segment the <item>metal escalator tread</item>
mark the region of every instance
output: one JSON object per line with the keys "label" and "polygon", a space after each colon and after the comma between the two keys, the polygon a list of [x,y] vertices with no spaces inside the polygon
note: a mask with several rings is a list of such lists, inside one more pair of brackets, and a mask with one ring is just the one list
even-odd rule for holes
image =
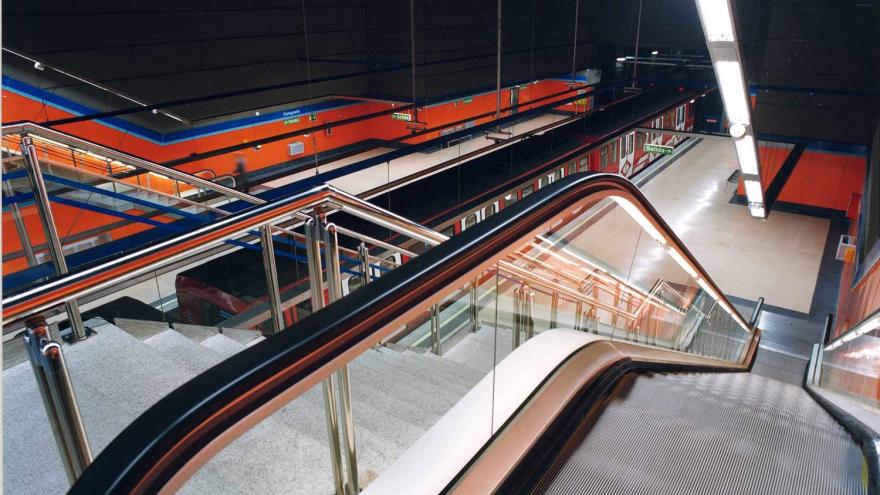
{"label": "metal escalator tread", "polygon": [[668,374],[640,375],[618,388],[584,438],[539,484],[536,491],[545,493],[612,494],[855,494],[867,493],[862,482],[863,457],[861,451],[844,429],[801,388],[749,373],[720,374]]}

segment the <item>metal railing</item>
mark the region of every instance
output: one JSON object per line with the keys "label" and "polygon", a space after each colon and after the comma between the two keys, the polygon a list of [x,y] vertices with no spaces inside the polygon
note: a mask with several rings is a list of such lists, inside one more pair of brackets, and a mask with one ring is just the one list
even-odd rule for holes
{"label": "metal railing", "polygon": [[[360,274],[363,282],[369,282],[370,256],[365,241],[393,250],[407,252],[389,244],[327,222],[327,215],[335,211],[342,211],[412,239],[436,246],[447,237],[329,186],[322,186],[287,200],[256,206],[236,214],[224,212],[219,220],[193,231],[87,269],[62,272],[60,277],[45,284],[3,299],[4,334],[26,329],[22,339],[35,350],[29,351],[32,366],[40,383],[47,412],[52,419],[53,431],[71,481],[75,480],[91,460],[88,443],[76,405],[75,394],[66,373],[60,345],[47,341],[45,317],[61,304],[72,325],[83,326],[77,301],[109,290],[114,291],[146,274],[161,272],[238,237],[259,235],[271,318],[270,333],[280,332],[284,327],[281,298],[273,237],[279,233],[298,237],[290,228],[274,225],[292,219],[306,218],[304,240],[307,250],[312,310],[317,311],[324,307],[324,271],[327,278],[326,289],[331,303],[342,297],[340,259],[341,251],[354,256],[364,271]],[[351,394],[347,367],[341,367],[334,378],[327,377],[323,385],[326,417],[331,444],[333,474],[338,493],[357,493],[357,459],[351,407]],[[344,232],[362,242],[356,252],[339,247],[337,232]]]}
{"label": "metal railing", "polygon": [[[551,218],[611,195],[628,199],[699,278],[701,285],[722,305],[732,307],[711,279],[634,186],[619,176],[601,174],[553,183],[532,197],[405,264],[393,277],[383,277],[350,295],[348,304],[317,312],[299,324],[299,332],[284,332],[227,360],[224,365],[201,374],[159,401],[120,434],[81,476],[70,493],[148,493],[180,487],[192,472],[258,421],[266,417],[319,382],[331,389],[334,375],[345,394],[346,366],[355,356],[395,331],[423,307],[438,306],[449,287],[462,287],[506,256],[506,251]],[[375,218],[377,212],[326,186],[270,205],[262,205],[218,221],[216,226],[186,234],[175,241],[146,249],[138,256],[111,262],[97,271],[70,275],[27,297],[9,301],[3,315],[22,318],[141,272],[201,249],[198,244],[213,245],[232,235],[288,216],[295,211],[331,204],[362,218]],[[357,469],[353,433],[340,441],[346,448],[333,453],[334,477],[337,492],[356,490]],[[318,210],[309,226],[313,268],[317,274],[321,236],[325,236],[324,251],[333,259],[333,230]],[[384,222],[431,245],[439,245],[446,237],[395,217],[382,216]],[[342,411],[341,419],[328,408],[328,428],[337,433],[350,425],[350,411]],[[733,320],[748,331],[745,349],[753,353],[756,333],[735,310],[730,310]],[[312,284],[313,303],[322,304],[323,285]],[[331,301],[334,297],[336,278],[331,272]],[[157,432],[146,440],[141,432],[145,431]],[[335,404],[335,398],[325,394],[325,402]]]}

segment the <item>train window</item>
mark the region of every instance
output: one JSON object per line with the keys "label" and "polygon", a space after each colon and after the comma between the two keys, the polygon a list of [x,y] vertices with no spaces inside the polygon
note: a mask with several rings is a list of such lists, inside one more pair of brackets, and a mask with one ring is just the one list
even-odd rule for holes
{"label": "train window", "polygon": [[579,169],[581,172],[588,171],[589,167],[589,157],[585,157],[580,159],[579,165]]}
{"label": "train window", "polygon": [[619,141],[618,139],[618,148],[619,154],[618,159],[623,160],[626,154],[626,145],[624,140],[620,139]]}
{"label": "train window", "polygon": [[634,145],[634,138],[633,134],[631,134],[627,136],[627,154],[632,154],[634,151],[633,147]]}
{"label": "train window", "polygon": [[441,231],[442,234],[448,237],[452,237],[454,234],[454,226],[451,225]]}
{"label": "train window", "polygon": [[600,156],[600,170],[603,170],[607,168],[608,163],[608,147],[605,147],[601,149]]}
{"label": "train window", "polygon": [[491,204],[483,209],[483,218],[484,220],[489,217],[493,215],[496,211],[496,207],[495,204]]}
{"label": "train window", "polygon": [[513,194],[509,194],[505,196],[504,200],[505,202],[505,206],[508,206],[516,202],[518,198],[517,197],[517,196],[514,192]]}
{"label": "train window", "polygon": [[524,187],[522,190],[521,197],[524,198],[532,193],[534,189],[532,184],[528,186]]}
{"label": "train window", "polygon": [[548,178],[546,177],[540,177],[538,183],[538,185],[539,189],[544,187],[548,182]]}
{"label": "train window", "polygon": [[637,131],[636,136],[637,136],[636,141],[636,148],[641,149],[643,145],[643,133]]}
{"label": "train window", "polygon": [[572,175],[576,173],[577,173],[578,169],[577,166],[577,162],[573,162],[569,164],[568,169],[568,175]]}
{"label": "train window", "polygon": [[554,180],[558,180],[562,178],[563,174],[563,170],[562,169],[558,169],[553,175]]}
{"label": "train window", "polygon": [[464,228],[466,229],[471,227],[477,223],[477,217],[475,212],[467,217],[466,216]]}

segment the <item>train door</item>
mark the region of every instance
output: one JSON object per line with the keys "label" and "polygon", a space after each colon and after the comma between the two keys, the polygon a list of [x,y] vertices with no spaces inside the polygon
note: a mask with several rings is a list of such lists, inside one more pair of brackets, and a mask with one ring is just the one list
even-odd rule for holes
{"label": "train door", "polygon": [[460,225],[461,231],[464,231],[498,212],[500,204],[499,200],[494,202],[467,215],[460,220]]}
{"label": "train door", "polygon": [[510,89],[510,108],[511,106],[510,115],[514,114],[518,112],[519,98],[519,92],[520,90],[518,86],[515,86]]}
{"label": "train door", "polygon": [[633,171],[634,163],[635,130],[633,131],[623,135],[618,139],[619,155],[619,174],[625,177],[631,176]]}

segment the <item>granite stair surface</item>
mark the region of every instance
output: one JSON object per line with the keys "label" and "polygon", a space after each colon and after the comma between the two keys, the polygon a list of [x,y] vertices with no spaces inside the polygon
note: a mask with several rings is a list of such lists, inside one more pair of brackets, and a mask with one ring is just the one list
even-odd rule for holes
{"label": "granite stair surface", "polygon": [[[98,318],[86,322],[97,333],[83,342],[62,344],[93,454],[97,456],[115,436],[155,402],[200,373],[265,338],[253,331],[175,324],[118,319],[112,324]],[[494,358],[495,329],[483,327],[445,351],[445,356],[379,347],[365,352],[349,364],[360,483],[364,487],[390,465],[489,371]],[[318,385],[288,404],[229,445],[189,480],[182,491],[186,493],[332,493],[332,480],[322,386]],[[67,491],[68,484],[29,362],[25,361],[3,371],[4,409],[4,494],[60,494]],[[499,335],[499,356],[509,353],[510,331]]]}

